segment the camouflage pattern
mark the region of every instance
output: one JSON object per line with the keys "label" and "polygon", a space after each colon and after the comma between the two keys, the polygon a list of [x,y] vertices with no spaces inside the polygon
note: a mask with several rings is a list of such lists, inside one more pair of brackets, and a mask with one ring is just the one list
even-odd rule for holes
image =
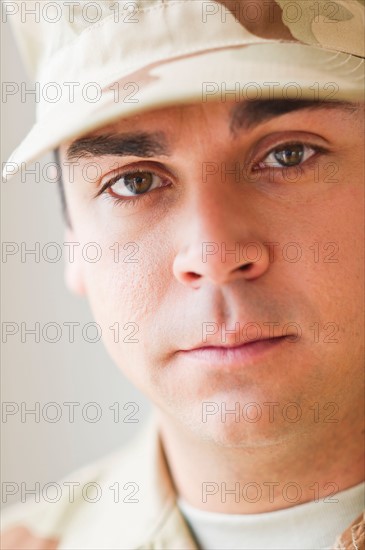
{"label": "camouflage pattern", "polygon": [[[208,22],[220,18],[222,32],[228,27],[227,16],[225,12],[229,11],[246,30],[255,35],[268,40],[298,42],[358,56],[365,57],[365,33],[364,14],[365,0],[248,0],[219,0],[215,1],[187,0],[177,0],[184,5],[190,17],[189,3],[201,4],[195,15],[201,15],[206,11]],[[23,58],[31,76],[35,79],[44,62],[49,59],[66,44],[73,42],[94,25],[90,11],[90,21],[86,18],[83,9],[83,2],[74,5],[71,12],[66,3],[61,0],[58,0],[62,14],[62,21],[50,22],[41,17],[36,22],[34,17],[30,17],[25,23],[21,21],[22,9],[9,17]],[[178,3],[176,0],[118,0],[97,0],[92,3],[98,6],[97,26],[109,18],[127,23],[137,20],[139,13],[155,10],[171,3]],[[36,0],[19,0],[19,4],[26,5],[28,11],[35,10]],[[220,4],[218,11],[214,11],[214,4]],[[126,13],[132,7],[130,15]],[[291,57],[288,51],[288,62]],[[53,33],[50,41],[49,33]]]}
{"label": "camouflage pattern", "polygon": [[[293,36],[303,43],[320,46],[326,48],[358,56],[365,57],[364,6],[365,0],[296,0],[299,10],[300,16],[299,20],[291,21],[286,18],[285,23],[290,30]],[[290,0],[276,0],[282,9],[294,3]]]}
{"label": "camouflage pattern", "polygon": [[333,550],[365,550],[365,513],[364,513],[357,518],[352,523],[337,539],[334,546]]}
{"label": "camouflage pattern", "polygon": [[220,3],[230,10],[237,20],[252,33],[265,38],[297,42],[320,47],[363,57],[365,56],[364,0],[251,0],[245,4],[245,0],[221,0]]}
{"label": "camouflage pattern", "polygon": [[[241,88],[253,81],[262,91],[261,99],[297,99],[297,90],[289,85],[294,82],[300,90],[300,99],[364,101],[364,0],[133,0],[96,0],[92,2],[50,2],[58,7],[59,18],[51,11],[42,12],[45,3],[33,0],[2,3],[3,19],[12,25],[20,51],[30,75],[43,89],[50,83],[77,83],[72,103],[64,92],[57,102],[45,101],[42,95],[36,105],[36,123],[28,135],[9,159],[4,171],[4,178],[11,177],[18,164],[32,162],[69,139],[93,130],[117,118],[131,116],[146,110],[175,104],[201,101],[203,85],[207,82],[225,83],[230,90],[239,79]],[[126,87],[132,82],[138,90],[137,99],[132,101],[116,100],[111,87],[117,82]],[[94,81],[103,94],[94,104],[85,100],[82,89]],[[24,17],[24,6],[28,12],[40,10],[38,20],[33,16]],[[273,96],[266,83],[278,83]],[[84,6],[91,3],[95,10],[84,12]]]}

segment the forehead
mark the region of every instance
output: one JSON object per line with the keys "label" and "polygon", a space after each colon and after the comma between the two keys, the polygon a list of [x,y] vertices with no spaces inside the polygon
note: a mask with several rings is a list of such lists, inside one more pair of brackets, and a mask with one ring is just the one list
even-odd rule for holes
{"label": "forehead", "polygon": [[104,126],[87,135],[95,136],[118,132],[122,130],[128,132],[141,128],[148,129],[154,127],[157,129],[162,125],[166,131],[176,132],[176,127],[182,123],[186,123],[203,117],[209,117],[211,121],[221,122],[229,124],[229,116],[232,109],[231,103],[212,102],[210,103],[197,103],[167,106],[143,112],[139,114],[125,118],[121,118],[105,126]]}
{"label": "forehead", "polygon": [[98,138],[117,136],[140,136],[143,132],[145,142],[150,134],[152,141],[157,141],[167,147],[167,142],[171,144],[179,140],[182,133],[182,127],[194,129],[197,133],[202,126],[203,119],[208,122],[210,128],[219,128],[223,131],[230,131],[230,124],[233,112],[231,103],[212,102],[208,104],[197,103],[171,106],[150,110],[136,115],[118,119],[111,123],[61,145],[60,150],[62,155],[68,156],[71,161],[70,155],[78,154],[82,150],[87,149],[89,144],[94,144]]}
{"label": "forehead", "polygon": [[[243,130],[247,132],[268,121],[293,113],[299,114],[303,112],[309,126],[311,115],[323,120],[323,116],[329,112],[328,117],[337,114],[350,116],[357,112],[359,108],[357,104],[345,102],[328,102],[293,100],[267,100],[251,101],[238,102],[224,102],[196,103],[185,105],[177,105],[151,110],[126,118],[117,120],[94,131],[62,145],[61,154],[65,154],[71,160],[76,156],[93,153],[99,156],[103,154],[111,154],[113,142],[118,148],[120,139],[128,138],[134,142],[134,150],[143,144],[143,148],[162,152],[162,148],[167,149],[167,143],[173,146],[173,143],[189,136],[191,131],[196,134],[216,131],[215,139],[236,138]],[[110,153],[108,147],[111,146]]]}

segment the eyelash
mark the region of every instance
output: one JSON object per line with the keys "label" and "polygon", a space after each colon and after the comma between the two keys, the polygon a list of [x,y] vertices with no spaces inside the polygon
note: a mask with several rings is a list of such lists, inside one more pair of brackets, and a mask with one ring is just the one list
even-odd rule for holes
{"label": "eyelash", "polygon": [[[315,145],[310,143],[294,141],[289,142],[281,143],[272,148],[265,154],[264,159],[265,159],[278,150],[282,150],[286,148],[292,147],[296,145],[300,145],[313,151],[313,153],[310,157],[296,165],[286,167],[282,165],[281,170],[287,170],[295,169],[299,166],[300,167],[306,164],[319,154],[324,154],[328,152],[325,148],[318,145]],[[254,168],[257,170],[272,169],[273,167],[269,165],[264,168],[264,169],[259,167],[260,161],[254,161],[256,166],[259,168]],[[276,167],[274,169],[278,170],[280,168]]]}
{"label": "eyelash", "polygon": [[[151,170],[145,167],[138,167],[131,169],[130,167],[125,171],[121,171],[105,183],[95,196],[96,197],[101,196],[107,200],[112,200],[114,206],[132,207],[142,201],[147,201],[153,198],[152,192],[148,191],[142,194],[127,198],[113,196],[107,192],[118,179],[132,174],[149,172],[153,175],[158,175],[162,180],[167,179],[158,173],[155,169]],[[310,161],[319,154],[323,154],[328,151],[324,148],[310,143],[294,141],[277,144],[276,146],[268,151],[263,158],[266,158],[280,148],[291,147],[289,146],[300,145],[312,149],[314,153],[306,160],[301,164],[290,167],[282,167],[282,170],[289,171],[309,162]],[[265,168],[256,168],[256,170],[265,170],[273,167],[268,166]],[[256,166],[261,162],[254,161]],[[273,169],[277,170],[280,169],[276,167]]]}
{"label": "eyelash", "polygon": [[125,177],[132,174],[149,172],[153,175],[161,178],[162,181],[168,179],[157,172],[156,169],[151,169],[144,167],[138,167],[131,169],[129,166],[128,170],[120,172],[114,176],[104,184],[98,193],[96,194],[95,198],[101,195],[104,199],[108,200],[112,200],[114,205],[120,205],[126,207],[130,206],[131,207],[135,205],[138,202],[151,199],[151,190],[141,194],[134,197],[118,197],[110,195],[107,191],[121,178]]}

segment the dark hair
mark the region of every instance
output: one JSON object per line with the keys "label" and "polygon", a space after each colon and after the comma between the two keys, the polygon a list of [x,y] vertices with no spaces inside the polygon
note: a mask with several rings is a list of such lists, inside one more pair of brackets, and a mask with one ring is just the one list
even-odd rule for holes
{"label": "dark hair", "polygon": [[57,185],[58,187],[62,210],[63,217],[66,224],[71,229],[71,224],[67,205],[63,180],[62,173],[62,169],[61,165],[59,152],[59,148],[54,150],[54,156],[55,162],[57,166],[57,173],[60,175],[57,181]]}

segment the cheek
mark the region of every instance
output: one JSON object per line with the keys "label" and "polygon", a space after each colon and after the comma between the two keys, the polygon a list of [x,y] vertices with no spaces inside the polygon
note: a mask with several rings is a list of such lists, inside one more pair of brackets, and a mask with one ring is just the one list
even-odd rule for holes
{"label": "cheek", "polygon": [[317,226],[322,228],[318,235],[313,231],[313,239],[317,252],[315,265],[321,276],[323,289],[337,311],[342,311],[346,317],[346,312],[351,310],[361,315],[361,297],[364,291],[364,240],[363,236],[364,220],[364,194],[362,185],[353,186],[351,181],[342,181],[334,191],[329,202],[322,204],[321,210],[318,214]]}
{"label": "cheek", "polygon": [[115,237],[110,240],[105,233],[94,241],[99,243],[102,255],[99,261],[94,263],[83,262],[83,274],[87,296],[96,322],[100,325],[105,346],[117,366],[123,370],[124,374],[143,390],[148,391],[153,367],[150,350],[151,340],[160,338],[163,342],[163,304],[166,303],[168,290],[171,284],[171,275],[168,267],[171,263],[170,258],[166,258],[167,250],[159,244],[160,238],[150,233],[143,240],[127,240]]}
{"label": "cheek", "polygon": [[[307,294],[312,292],[320,304],[326,304],[323,310],[344,311],[350,308],[361,313],[359,306],[364,289],[364,240],[365,202],[363,181],[358,172],[352,173],[341,169],[335,177],[337,182],[326,189],[321,181],[318,185],[318,192],[306,201],[301,198],[297,205],[291,204],[287,210],[278,213],[276,220],[272,219],[272,225],[280,236],[276,241],[299,243],[302,253],[299,262],[287,265],[293,273],[289,276],[293,285],[298,286]],[[295,257],[295,246],[287,251]]]}
{"label": "cheek", "polygon": [[301,228],[301,235],[305,234],[306,246],[310,253],[307,261],[298,263],[294,268],[291,279],[316,306],[318,318],[309,323],[311,340],[321,351],[324,362],[328,361],[340,374],[338,383],[343,383],[344,371],[351,369],[351,377],[359,377],[362,371],[364,347],[364,291],[365,287],[364,266],[364,241],[363,237],[364,217],[364,197],[361,179],[357,178],[352,179],[350,174],[347,179],[343,178],[325,199],[309,205],[308,216],[309,222]]}

